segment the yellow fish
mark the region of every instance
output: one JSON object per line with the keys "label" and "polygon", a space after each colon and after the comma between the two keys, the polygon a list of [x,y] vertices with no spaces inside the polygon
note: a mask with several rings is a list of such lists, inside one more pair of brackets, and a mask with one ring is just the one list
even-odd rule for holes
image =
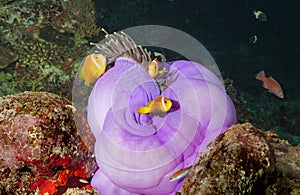
{"label": "yellow fish", "polygon": [[159,96],[154,100],[149,102],[146,106],[138,108],[137,111],[137,113],[142,114],[147,114],[149,113],[151,115],[158,115],[162,117],[163,116],[169,111],[172,106],[172,101],[167,98],[160,96]]}
{"label": "yellow fish", "polygon": [[164,74],[162,73],[167,72],[167,70],[166,69],[160,70],[159,69],[159,63],[157,58],[155,58],[148,66],[148,72],[151,77],[154,78],[160,74]]}
{"label": "yellow fish", "polygon": [[80,72],[79,78],[85,81],[86,82],[84,82],[86,86],[90,86],[90,84],[95,82],[105,71],[106,67],[106,58],[104,55],[96,53],[94,53],[89,55],[85,58],[84,63]]}

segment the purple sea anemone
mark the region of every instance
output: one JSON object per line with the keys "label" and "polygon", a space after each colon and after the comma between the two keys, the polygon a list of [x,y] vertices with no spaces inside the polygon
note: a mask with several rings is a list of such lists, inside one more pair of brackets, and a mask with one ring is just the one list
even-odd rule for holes
{"label": "purple sea anemone", "polygon": [[[89,124],[96,140],[94,152],[99,168],[92,180],[92,186],[97,188],[101,195],[118,194],[173,194],[181,187],[182,179],[174,182],[169,181],[170,177],[179,170],[193,165],[201,151],[217,136],[236,122],[236,116],[235,109],[230,98],[226,93],[223,85],[217,76],[205,67],[198,63],[184,60],[169,62],[170,68],[169,72],[176,70],[176,77],[170,85],[161,93],[159,85],[146,71],[144,67],[134,60],[128,57],[120,57],[115,60],[115,65],[99,78],[90,94],[87,111]],[[137,114],[136,108],[143,106],[160,95],[172,100],[173,105],[170,111],[163,117],[156,116],[152,117],[147,114]]]}

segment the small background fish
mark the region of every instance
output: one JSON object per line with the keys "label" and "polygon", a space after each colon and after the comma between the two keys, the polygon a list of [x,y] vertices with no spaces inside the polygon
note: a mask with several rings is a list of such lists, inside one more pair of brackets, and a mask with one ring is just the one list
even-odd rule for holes
{"label": "small background fish", "polygon": [[171,176],[169,181],[171,182],[176,181],[185,177],[188,173],[191,167],[192,166],[185,168],[178,171]]}
{"label": "small background fish", "polygon": [[263,83],[263,87],[267,89],[268,89],[269,92],[272,93],[281,98],[285,98],[284,97],[283,91],[279,83],[271,76],[267,78],[265,75],[265,74],[264,70],[263,70],[256,74],[256,79],[262,81]]}
{"label": "small background fish", "polygon": [[257,10],[254,10],[253,13],[255,16],[255,18],[261,21],[267,21],[267,17],[265,13],[261,11]]}
{"label": "small background fish", "polygon": [[249,39],[250,43],[256,44],[254,43],[256,43],[258,39],[257,35],[253,34],[255,35],[252,35]]}

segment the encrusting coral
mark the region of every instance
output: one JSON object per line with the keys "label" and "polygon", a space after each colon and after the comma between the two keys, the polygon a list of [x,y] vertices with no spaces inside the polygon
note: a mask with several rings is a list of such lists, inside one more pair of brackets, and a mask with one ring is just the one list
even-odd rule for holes
{"label": "encrusting coral", "polygon": [[212,143],[208,147],[200,156],[195,166],[191,169],[189,174],[184,181],[181,192],[183,194],[218,194],[222,193],[229,194],[248,194],[252,191],[254,183],[268,170],[275,166],[275,164],[273,152],[266,139],[263,132],[257,130],[257,129],[246,123],[247,124],[237,125],[230,128],[223,134],[222,134]]}
{"label": "encrusting coral", "polygon": [[5,47],[2,47],[0,44],[0,54],[1,52],[0,59],[0,69],[4,69],[5,68],[10,64],[14,62],[18,59],[18,55],[16,53]]}
{"label": "encrusting coral", "polygon": [[275,131],[271,131],[264,132],[254,127],[249,123],[244,124],[238,124],[231,127],[224,133],[218,136],[199,157],[195,166],[191,168],[189,174],[184,180],[181,191],[181,195],[188,194],[252,194],[258,193],[275,194],[283,194],[287,192],[294,192],[291,194],[298,194],[300,183],[300,151],[299,149],[300,145],[296,146],[292,146],[286,141],[279,139]]}
{"label": "encrusting coral", "polygon": [[67,18],[62,26],[64,30],[65,30],[72,33],[77,37],[82,38],[86,37],[90,37],[99,33],[100,29],[96,24],[95,9],[94,2],[91,0],[73,0],[69,2],[65,2],[62,4],[64,9],[67,14],[68,12]]}
{"label": "encrusting coral", "polygon": [[[0,7],[0,44],[15,51],[15,55],[6,62],[0,64],[0,68],[7,68],[4,70],[0,70],[0,96],[16,93],[28,90],[35,91],[43,91],[45,90],[70,97],[71,93],[70,89],[77,69],[89,46],[86,37],[90,37],[98,34],[99,30],[95,23],[95,11],[94,4],[91,0],[79,1],[42,0],[36,1],[12,1]],[[6,67],[9,63],[10,66]]]}
{"label": "encrusting coral", "polygon": [[[92,145],[86,145],[83,139],[89,139],[92,144],[93,137],[89,132],[89,128],[86,122],[71,104],[69,101],[54,94],[43,92],[25,92],[19,94],[1,97],[0,100],[0,181],[0,194],[25,194],[33,193],[37,191],[41,194],[47,193],[51,195],[56,193],[61,194],[66,191],[69,187],[75,188],[76,187],[91,190],[91,186],[87,183],[93,172],[97,167],[92,156]],[[86,134],[80,137],[78,133],[78,126],[75,125],[74,118],[80,121],[81,126]]]}

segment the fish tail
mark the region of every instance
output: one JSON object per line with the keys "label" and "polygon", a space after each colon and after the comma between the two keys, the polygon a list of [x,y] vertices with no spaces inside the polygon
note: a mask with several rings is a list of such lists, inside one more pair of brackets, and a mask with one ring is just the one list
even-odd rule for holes
{"label": "fish tail", "polygon": [[142,114],[146,114],[150,112],[150,108],[146,107],[141,107],[137,109],[137,113]]}
{"label": "fish tail", "polygon": [[255,78],[258,80],[261,80],[262,81],[266,78],[264,70],[263,70],[258,73],[257,74]]}
{"label": "fish tail", "polygon": [[84,76],[83,67],[82,67],[80,72],[79,75],[79,79],[84,80]]}

